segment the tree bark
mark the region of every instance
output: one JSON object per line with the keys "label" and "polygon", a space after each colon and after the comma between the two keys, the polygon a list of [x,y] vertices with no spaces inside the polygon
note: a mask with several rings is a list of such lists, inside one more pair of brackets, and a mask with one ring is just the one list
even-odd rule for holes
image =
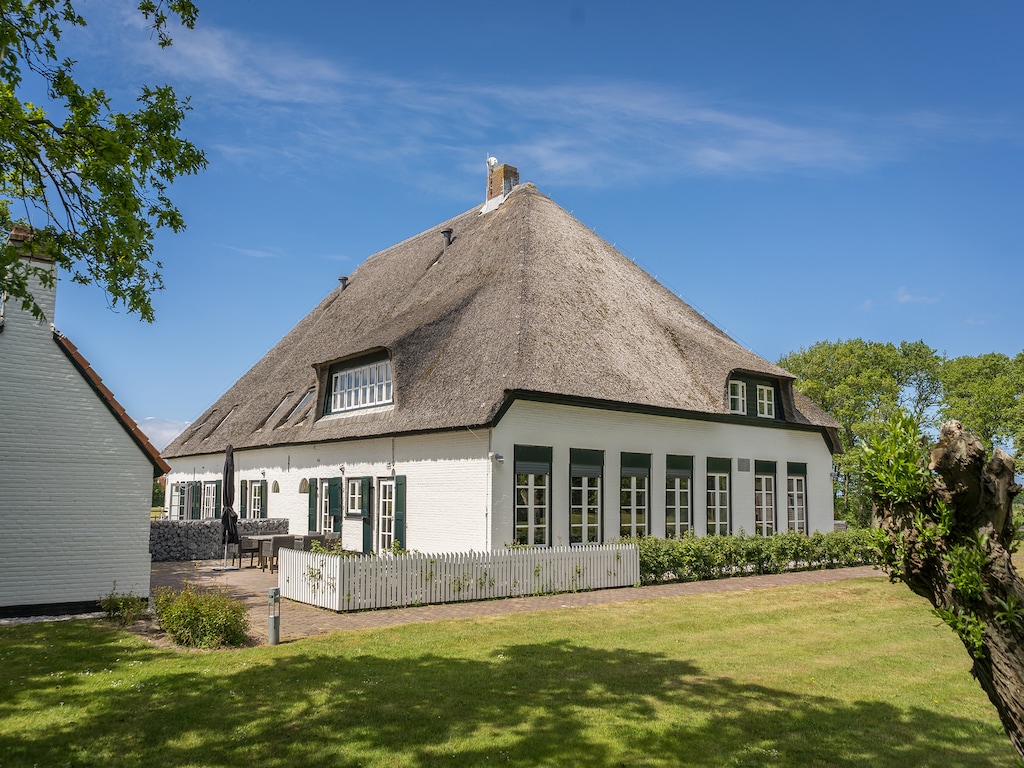
{"label": "tree bark", "polygon": [[890,578],[903,580],[914,592],[927,598],[942,618],[956,631],[973,659],[972,672],[997,710],[1005,730],[1020,755],[1024,759],[1024,583],[1011,561],[1016,533],[1012,520],[1012,499],[1022,489],[1014,480],[1014,460],[997,447],[989,460],[980,440],[954,421],[942,425],[940,441],[931,451],[929,468],[937,474],[929,497],[906,505],[894,505],[881,509],[880,523],[900,561],[888,563]]}

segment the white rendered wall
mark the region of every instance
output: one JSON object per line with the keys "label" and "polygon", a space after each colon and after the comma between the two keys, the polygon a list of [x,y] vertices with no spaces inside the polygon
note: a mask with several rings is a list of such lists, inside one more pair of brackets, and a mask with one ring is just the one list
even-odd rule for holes
{"label": "white rendered wall", "polygon": [[[602,492],[602,541],[619,538],[619,512],[620,452],[651,453],[650,504],[650,533],[664,536],[666,454],[693,456],[691,491],[695,534],[706,535],[706,474],[708,457],[731,459],[731,532],[754,533],[754,460],[776,461],[776,530],[786,531],[786,484],[787,462],[807,463],[807,499],[808,531],[833,531],[832,459],[821,433],[690,420],[523,401],[516,401],[493,430],[492,450],[504,457],[504,463],[493,465],[493,546],[513,540],[514,445],[550,446],[553,450],[552,487],[552,545],[569,544],[569,448],[604,450],[604,464]],[[750,471],[740,472],[737,465],[740,458],[749,459]]]}
{"label": "white rendered wall", "polygon": [[[153,466],[54,341],[48,319],[41,325],[8,301],[0,341],[0,584],[0,606],[33,606],[98,600],[114,588],[146,597],[150,586],[149,523],[153,474]],[[52,296],[42,304],[52,318]]]}
{"label": "white rendered wall", "polygon": [[[373,477],[375,500],[378,481],[402,474],[407,480],[405,548],[428,552],[479,550],[488,548],[489,512],[488,491],[490,484],[487,435],[464,431],[426,435],[373,439],[235,451],[236,511],[239,482],[267,480],[266,517],[288,519],[290,533],[308,532],[309,493],[299,491],[303,480],[313,479]],[[173,470],[168,476],[168,500],[172,482],[213,481],[222,479],[224,454],[206,454],[168,460]],[[347,549],[362,550],[362,520],[344,518],[344,483],[342,487],[342,542]],[[276,480],[280,492],[271,492]]]}

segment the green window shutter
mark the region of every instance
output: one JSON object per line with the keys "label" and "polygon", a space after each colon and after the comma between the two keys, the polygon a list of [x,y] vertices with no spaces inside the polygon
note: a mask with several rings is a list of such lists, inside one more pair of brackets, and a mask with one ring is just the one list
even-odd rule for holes
{"label": "green window shutter", "polygon": [[330,478],[328,481],[328,503],[333,532],[340,532],[341,528],[341,492],[342,482],[341,478]]}
{"label": "green window shutter", "polygon": [[315,478],[308,478],[308,531],[312,532],[317,530],[317,494],[318,480]]}
{"label": "green window shutter", "polygon": [[394,541],[399,544],[403,549],[407,549],[406,534],[406,476],[395,476],[395,483],[394,508]]}
{"label": "green window shutter", "polygon": [[222,480],[217,480],[215,483],[215,506],[214,504],[215,517],[220,517],[222,501]]}
{"label": "green window shutter", "polygon": [[199,519],[201,515],[202,483],[199,481],[193,481],[189,483],[190,491],[190,515],[191,519]]}
{"label": "green window shutter", "polygon": [[260,481],[262,506],[261,517],[266,518],[268,517],[268,504],[269,500],[268,491],[268,485],[266,479]]}
{"label": "green window shutter", "polygon": [[361,503],[361,512],[364,519],[368,519],[372,518],[372,478],[368,477],[359,478],[360,483]]}
{"label": "green window shutter", "polygon": [[240,518],[245,518],[247,515],[247,509],[248,481],[244,480],[240,480],[240,490],[238,504],[239,508],[238,512]]}

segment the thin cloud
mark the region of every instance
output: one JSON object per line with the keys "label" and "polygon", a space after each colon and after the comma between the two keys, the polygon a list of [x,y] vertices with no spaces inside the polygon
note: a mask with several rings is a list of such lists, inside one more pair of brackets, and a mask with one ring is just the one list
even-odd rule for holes
{"label": "thin cloud", "polygon": [[221,246],[226,249],[240,254],[246,256],[259,259],[278,258],[286,255],[282,250],[274,248],[266,249],[243,248],[234,246],[225,245]]}
{"label": "thin cloud", "polygon": [[[204,25],[176,36],[173,47],[161,51],[141,34],[127,35],[130,58],[184,85],[214,134],[206,145],[230,163],[260,162],[277,173],[303,162],[325,173],[338,164],[360,163],[392,167],[432,155],[449,168],[466,164],[468,148],[484,148],[511,158],[548,184],[601,186],[642,183],[667,176],[666,167],[678,175],[743,175],[789,173],[857,173],[915,150],[925,141],[965,140],[983,133],[978,125],[929,111],[877,116],[770,111],[758,105],[728,103],[666,87],[627,81],[590,81],[529,86],[407,80],[358,70],[271,39],[249,39],[229,30]],[[121,23],[138,28],[142,23],[137,12],[126,9]]]}
{"label": "thin cloud", "polygon": [[904,287],[900,287],[897,291],[895,297],[897,302],[901,304],[933,304],[939,301],[939,297],[928,296],[919,294],[913,294],[907,291]]}

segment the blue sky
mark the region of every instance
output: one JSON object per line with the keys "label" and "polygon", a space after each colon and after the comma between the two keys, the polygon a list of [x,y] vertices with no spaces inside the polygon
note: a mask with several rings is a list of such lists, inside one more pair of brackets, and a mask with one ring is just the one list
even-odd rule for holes
{"label": "blue sky", "polygon": [[101,290],[60,282],[55,320],[158,445],[202,412],[367,256],[483,202],[486,156],[505,162],[745,345],[769,360],[820,340],[859,337],[883,341],[922,340],[949,356],[1021,352],[1021,253],[1024,246],[1024,6],[1019,3],[823,2],[446,2],[202,2],[197,30],[177,32],[173,48],[159,50],[128,2],[90,0],[80,5],[91,27],[65,37],[83,80],[105,87],[118,105],[127,106],[141,84],[170,84],[193,101],[184,132],[208,152],[209,168],[171,188],[189,226],[185,234],[160,234],[154,254],[166,267],[153,325],[111,310]]}

